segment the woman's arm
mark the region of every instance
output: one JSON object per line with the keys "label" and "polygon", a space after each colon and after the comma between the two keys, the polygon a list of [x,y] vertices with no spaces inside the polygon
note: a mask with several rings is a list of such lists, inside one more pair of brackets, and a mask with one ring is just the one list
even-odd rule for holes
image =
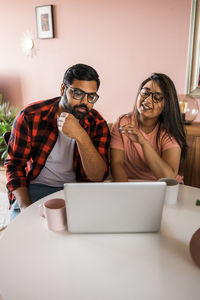
{"label": "woman's arm", "polygon": [[162,153],[162,157],[160,157],[158,153],[152,148],[151,144],[147,141],[146,141],[140,146],[142,147],[145,159],[149,167],[152,171],[155,177],[157,178],[161,178],[165,177],[174,178],[178,175],[179,166],[181,153],[181,149],[177,147],[175,148],[171,148],[166,150]]}
{"label": "woman's arm", "polygon": [[179,168],[181,153],[181,149],[177,144],[177,147],[174,147],[164,150],[161,156],[159,155],[149,142],[142,134],[140,130],[135,126],[135,120],[134,115],[132,115],[130,123],[120,128],[122,134],[124,134],[133,142],[140,144],[141,147],[147,164],[157,179],[160,178],[167,177],[174,178],[177,176]]}
{"label": "woman's arm", "polygon": [[123,150],[115,149],[111,149],[111,172],[113,179],[113,181],[118,182],[126,182],[128,181],[128,177],[125,171],[124,166],[124,152]]}

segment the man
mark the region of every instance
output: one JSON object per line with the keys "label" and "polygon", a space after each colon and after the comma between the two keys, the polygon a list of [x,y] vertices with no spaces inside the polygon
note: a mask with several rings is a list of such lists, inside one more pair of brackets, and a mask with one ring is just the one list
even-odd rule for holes
{"label": "man", "polygon": [[62,189],[65,182],[96,181],[101,181],[105,179],[108,173],[108,151],[110,139],[110,133],[106,122],[97,111],[92,108],[99,97],[97,93],[100,83],[99,77],[97,73],[92,67],[82,64],[78,64],[71,67],[65,72],[63,82],[61,85],[61,96],[50,100],[36,102],[23,109],[17,117],[14,122],[8,146],[8,156],[5,162],[7,177],[7,185],[11,202],[16,199],[12,208],[11,221],[22,210],[34,202],[47,195]]}

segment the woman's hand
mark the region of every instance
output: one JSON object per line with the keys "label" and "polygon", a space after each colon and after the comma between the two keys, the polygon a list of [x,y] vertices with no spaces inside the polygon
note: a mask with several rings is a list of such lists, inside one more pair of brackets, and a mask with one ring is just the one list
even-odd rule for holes
{"label": "woman's hand", "polygon": [[120,127],[119,130],[120,130],[122,134],[126,135],[131,141],[138,143],[141,145],[147,142],[147,141],[142,134],[138,128],[136,127],[135,118],[134,114],[132,113],[131,117],[131,121],[130,123]]}

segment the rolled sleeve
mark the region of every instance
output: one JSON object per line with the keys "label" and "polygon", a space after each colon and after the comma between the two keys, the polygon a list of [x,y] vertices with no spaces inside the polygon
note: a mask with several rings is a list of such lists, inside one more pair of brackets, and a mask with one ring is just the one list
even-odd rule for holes
{"label": "rolled sleeve", "polygon": [[29,127],[27,123],[23,112],[21,112],[16,118],[13,124],[8,146],[8,155],[5,161],[6,174],[7,178],[7,186],[10,192],[11,192],[17,188],[27,186],[28,182],[27,183],[26,170],[27,162],[30,157],[31,145],[31,141],[29,131]]}

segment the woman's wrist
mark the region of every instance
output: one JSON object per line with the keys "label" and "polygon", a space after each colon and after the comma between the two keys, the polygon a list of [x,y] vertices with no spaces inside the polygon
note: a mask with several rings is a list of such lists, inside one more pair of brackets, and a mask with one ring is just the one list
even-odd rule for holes
{"label": "woman's wrist", "polygon": [[148,140],[144,138],[141,142],[140,144],[143,148],[145,145],[149,145],[149,141]]}

